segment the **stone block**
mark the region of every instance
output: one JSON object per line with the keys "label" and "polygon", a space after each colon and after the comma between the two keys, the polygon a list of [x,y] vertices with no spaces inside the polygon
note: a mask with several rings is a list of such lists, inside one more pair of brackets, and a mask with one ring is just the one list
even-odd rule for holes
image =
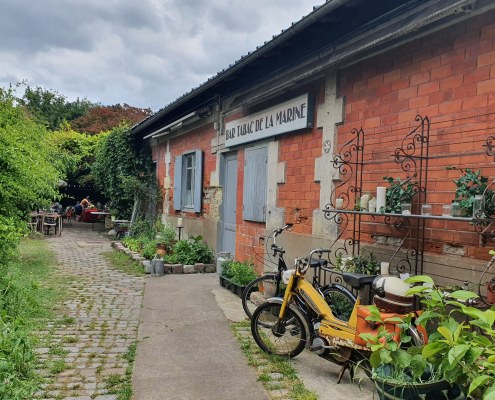
{"label": "stone block", "polygon": [[172,264],[164,264],[164,272],[165,274],[169,274],[172,273]]}
{"label": "stone block", "polygon": [[184,265],[183,268],[183,273],[186,274],[190,274],[195,273],[195,270],[194,265]]}
{"label": "stone block", "polygon": [[443,251],[445,254],[449,254],[463,256],[465,255],[465,247],[463,246],[458,246],[446,244],[444,244],[443,247]]}
{"label": "stone block", "polygon": [[197,273],[201,273],[205,272],[205,264],[201,263],[198,263],[194,264],[194,272]]}
{"label": "stone block", "polygon": [[205,264],[205,272],[208,273],[212,273],[216,272],[216,265],[214,264]]}
{"label": "stone block", "polygon": [[173,264],[175,265],[171,265],[171,269],[173,274],[180,274],[184,273],[184,269],[182,264]]}

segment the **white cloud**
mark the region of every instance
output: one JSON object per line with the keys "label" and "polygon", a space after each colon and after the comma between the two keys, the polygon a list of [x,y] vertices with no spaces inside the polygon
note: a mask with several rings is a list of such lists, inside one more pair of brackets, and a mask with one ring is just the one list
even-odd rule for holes
{"label": "white cloud", "polygon": [[55,90],[71,99],[82,97],[105,104],[126,103],[140,107],[161,108],[251,51],[309,13],[314,5],[322,4],[324,0],[273,0],[269,2],[261,0],[217,0],[213,1],[199,0],[86,0],[82,2],[78,0],[0,0],[0,37],[0,87],[26,79],[31,86],[40,86]]}

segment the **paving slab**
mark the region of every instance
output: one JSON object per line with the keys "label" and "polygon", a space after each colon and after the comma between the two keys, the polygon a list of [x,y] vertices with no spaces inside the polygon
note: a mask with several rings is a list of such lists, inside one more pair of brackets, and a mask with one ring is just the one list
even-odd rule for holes
{"label": "paving slab", "polygon": [[136,362],[133,374],[134,399],[139,400],[179,399],[186,400],[205,399],[203,400],[234,399],[245,400],[270,399],[262,384],[258,382],[254,370],[247,363],[223,313],[218,306],[213,293],[219,287],[217,275],[205,274],[191,275],[169,275],[149,278],[147,282],[140,323]]}

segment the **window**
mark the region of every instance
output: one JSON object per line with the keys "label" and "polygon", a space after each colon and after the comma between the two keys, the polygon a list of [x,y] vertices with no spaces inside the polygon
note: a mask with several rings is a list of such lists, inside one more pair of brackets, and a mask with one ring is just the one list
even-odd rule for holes
{"label": "window", "polygon": [[243,200],[243,219],[253,221],[262,222],[266,221],[266,198],[267,176],[267,146],[261,147],[253,147],[245,149],[244,177]]}
{"label": "window", "polygon": [[174,186],[174,209],[188,211],[201,212],[202,186],[202,153],[200,149],[192,152],[186,153],[175,157]]}

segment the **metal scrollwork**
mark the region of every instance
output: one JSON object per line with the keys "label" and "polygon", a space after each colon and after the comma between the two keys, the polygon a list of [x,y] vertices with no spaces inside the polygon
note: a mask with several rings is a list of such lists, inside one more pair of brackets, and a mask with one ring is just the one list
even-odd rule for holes
{"label": "metal scrollwork", "polygon": [[491,135],[486,139],[485,144],[481,145],[484,147],[486,147],[486,154],[489,156],[493,156],[495,162],[495,154],[494,150],[495,146],[495,136]]}

